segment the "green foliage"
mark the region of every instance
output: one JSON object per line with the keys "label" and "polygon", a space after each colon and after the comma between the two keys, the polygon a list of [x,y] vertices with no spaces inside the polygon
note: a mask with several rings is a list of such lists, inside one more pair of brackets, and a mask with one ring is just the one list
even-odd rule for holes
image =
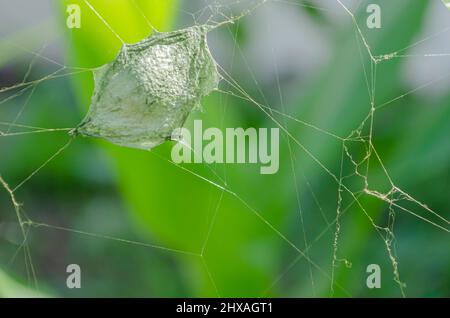
{"label": "green foliage", "polygon": [[[190,286],[189,296],[215,296],[218,289],[220,296],[258,296],[265,295],[273,280],[298,253],[253,212],[258,212],[289,239],[303,249],[298,217],[293,215],[296,208],[296,196],[287,143],[282,146],[280,172],[276,175],[260,175],[254,166],[225,165],[229,187],[238,197],[229,194],[168,162],[171,144],[167,143],[150,152],[121,148],[99,142],[114,159],[118,174],[117,181],[120,191],[128,205],[132,217],[144,238],[170,248],[197,253],[204,251],[202,258],[173,255],[183,268],[186,286]],[[352,26],[347,25],[343,29],[333,31],[336,40],[331,61],[303,90],[297,100],[287,107],[290,114],[340,135],[345,135],[360,124],[369,110],[370,104]],[[449,151],[445,131],[449,131],[448,123],[444,120],[450,111],[446,100],[438,103],[442,108],[433,115],[424,114],[412,122],[404,109],[400,111],[391,128],[381,124],[375,124],[376,133],[386,129],[393,139],[389,140],[375,138],[374,143],[386,154],[385,165],[402,187],[413,189],[428,177],[424,174],[422,178],[408,178],[411,170],[426,166],[432,175],[447,170]],[[391,1],[384,4],[387,13],[381,30],[366,32],[373,52],[377,55],[392,52],[405,47],[412,41],[420,30],[426,8],[426,1]],[[73,31],[71,42],[74,65],[86,67],[97,67],[114,59],[122,44],[95,15],[80,1],[83,14],[83,27]],[[353,262],[351,271],[342,266],[337,269],[337,282],[349,290],[357,290],[362,277],[353,273],[364,273],[363,268],[367,244],[373,242],[373,228],[359,209],[353,205],[347,214],[342,234],[339,253]],[[218,93],[203,99],[204,113],[194,113],[187,121],[188,127],[194,118],[202,118],[207,125],[227,127],[245,127],[257,121],[262,127],[275,125],[264,115],[245,117],[245,108],[257,106],[228,98],[228,104],[223,106],[224,96]],[[118,34],[128,43],[137,42],[148,35],[149,29],[141,15],[129,1],[91,0],[92,4]],[[330,220],[335,217],[337,185],[310,156],[296,144],[292,144],[295,162],[313,183]],[[319,136],[308,127],[290,125],[296,138],[329,168],[335,176],[339,173],[340,143],[335,140]],[[377,84],[376,105],[401,94],[402,88],[399,79],[402,59],[394,59],[379,65]],[[176,1],[137,1],[157,29],[170,30],[176,11]],[[318,242],[309,256],[327,271],[331,253],[331,229],[323,239]],[[90,76],[77,76],[76,83],[80,105],[87,109],[94,82]],[[310,209],[306,215],[307,233],[313,239],[326,224],[317,217],[318,210]],[[275,295],[310,295],[311,282],[301,281],[298,287],[289,286],[284,290],[279,289]],[[328,295],[329,278],[313,266],[317,295]],[[386,207],[379,202],[363,198],[367,211],[375,218],[381,218]],[[208,167],[196,165],[188,168],[221,184]],[[302,259],[292,278],[295,282],[304,277],[309,265]],[[385,181],[380,167],[373,165],[370,176],[381,184]],[[376,115],[376,122],[385,122],[390,117],[381,110]],[[386,294],[398,295],[397,285],[392,280]],[[307,186],[305,178],[298,177],[299,188],[304,190]],[[364,15],[357,15],[360,26],[364,23]],[[336,296],[345,295],[344,291],[336,287]],[[381,243],[375,247],[383,255],[384,247]],[[240,197],[252,207],[253,211],[241,201]],[[369,64],[368,56],[364,56],[365,66]],[[417,137],[411,141],[412,132]],[[223,117],[223,107],[227,109]],[[390,270],[388,260],[385,265]]]}
{"label": "green foliage", "polygon": [[47,295],[41,292],[38,292],[34,289],[27,287],[23,284],[19,283],[8,276],[2,271],[0,269],[0,298],[16,298],[14,297],[25,298],[48,297]]}

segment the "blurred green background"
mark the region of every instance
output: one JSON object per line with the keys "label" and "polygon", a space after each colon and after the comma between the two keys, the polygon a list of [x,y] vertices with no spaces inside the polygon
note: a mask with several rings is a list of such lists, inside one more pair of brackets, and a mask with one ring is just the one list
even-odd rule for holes
{"label": "blurred green background", "polygon": [[[335,1],[269,1],[236,23],[213,30],[207,37],[214,58],[254,99],[275,109],[274,115],[309,152],[282,135],[280,149],[280,171],[274,175],[259,175],[259,166],[240,164],[202,165],[189,163],[183,167],[222,185],[222,177],[238,198],[168,162],[173,144],[169,142],[149,152],[118,147],[103,141],[80,137],[15,193],[26,215],[33,221],[84,232],[80,233],[47,227],[29,228],[27,240],[36,271],[38,287],[27,277],[22,247],[22,238],[7,191],[0,191],[0,296],[127,297],[237,297],[246,296],[305,297],[330,296],[333,244],[339,185],[311,156],[311,152],[335,176],[340,176],[342,141],[280,115],[279,111],[345,138],[363,122],[371,107],[365,76],[370,73],[371,62],[348,14]],[[394,184],[449,220],[450,132],[449,56],[423,57],[428,53],[449,53],[450,11],[439,1],[369,1],[382,7],[382,28],[365,28],[367,2],[343,1],[352,10],[375,56],[397,51],[421,40],[429,39],[401,52],[411,57],[394,58],[377,65],[375,105],[401,97],[375,112],[372,140]],[[113,60],[122,44],[83,1],[39,1],[50,13],[19,28],[4,28],[0,42],[0,87],[7,87],[19,83],[30,68],[28,80],[38,79],[67,65],[66,76],[43,81],[13,98],[19,91],[1,93],[0,122],[12,122],[23,107],[17,123],[48,128],[77,126],[88,108],[93,88],[92,73],[69,67],[94,68]],[[351,268],[337,262],[333,297],[401,297],[385,244],[351,196],[343,191],[338,256],[351,262]],[[450,297],[450,233],[396,208],[395,243],[401,281],[406,284],[406,296]],[[217,22],[252,7],[252,2],[150,0],[89,1],[126,43],[138,42],[152,32],[142,14],[161,32],[205,22],[211,15]],[[12,185],[16,185],[49,158],[69,139],[66,132],[0,137],[0,175]],[[205,127],[276,127],[269,117],[251,102],[216,91],[203,100],[203,110],[194,112],[185,124],[190,128],[194,119],[202,119]],[[362,193],[362,183],[348,157],[343,160],[344,185],[356,193],[367,214],[382,227],[388,222],[389,204]],[[388,180],[373,153],[369,167],[369,188],[382,192],[390,191]],[[65,25],[67,4],[79,3],[82,14],[82,28],[69,30]],[[82,268],[82,289],[66,288],[66,265],[76,263]],[[376,263],[382,268],[382,289],[366,288],[367,265]],[[397,203],[449,230],[449,224],[405,199]],[[0,15],[7,20],[7,11],[31,13],[26,1],[2,1]],[[363,159],[368,144],[348,141],[346,145],[355,160]],[[174,252],[118,240],[148,243],[188,253]],[[287,242],[305,250],[313,265]],[[24,16],[9,15],[9,19],[27,20]],[[232,90],[224,81],[220,89]],[[361,134],[367,134],[367,124]]]}

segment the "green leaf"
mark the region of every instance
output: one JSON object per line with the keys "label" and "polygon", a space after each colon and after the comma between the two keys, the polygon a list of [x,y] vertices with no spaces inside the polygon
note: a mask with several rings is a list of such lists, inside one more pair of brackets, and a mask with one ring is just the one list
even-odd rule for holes
{"label": "green leaf", "polygon": [[39,292],[34,289],[29,288],[9,277],[4,271],[0,270],[0,297],[5,298],[36,298],[49,297],[45,293]]}

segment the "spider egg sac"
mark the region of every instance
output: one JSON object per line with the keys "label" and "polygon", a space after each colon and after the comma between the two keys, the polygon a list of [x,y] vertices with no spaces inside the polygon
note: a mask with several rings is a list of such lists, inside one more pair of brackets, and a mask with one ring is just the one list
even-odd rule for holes
{"label": "spider egg sac", "polygon": [[217,66],[208,48],[206,40],[207,28],[200,26],[196,26],[172,32],[155,32],[147,38],[135,44],[123,46],[115,60],[99,68],[94,71],[94,90],[89,110],[85,118],[72,133],[93,137],[103,138],[117,145],[148,150],[170,139],[173,130],[182,126],[193,108],[200,104],[201,98],[217,88],[219,80]]}

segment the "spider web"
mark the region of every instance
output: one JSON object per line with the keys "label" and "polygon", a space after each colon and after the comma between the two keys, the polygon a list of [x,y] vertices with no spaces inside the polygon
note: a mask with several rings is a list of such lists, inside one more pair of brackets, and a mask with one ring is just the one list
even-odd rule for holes
{"label": "spider web", "polygon": [[[311,289],[311,295],[316,296],[315,272],[328,281],[331,296],[337,290],[351,297],[351,291],[337,282],[336,272],[341,263],[351,268],[351,261],[346,259],[340,243],[343,232],[342,218],[349,210],[354,209],[364,216],[383,244],[391,266],[391,272],[402,296],[406,296],[406,287],[402,279],[396,247],[395,222],[400,216],[409,215],[446,233],[450,232],[450,221],[443,214],[432,209],[418,198],[408,194],[390,174],[383,160],[383,154],[374,141],[375,134],[374,129],[378,112],[411,95],[449,77],[449,72],[402,94],[381,102],[377,100],[377,86],[380,68],[392,60],[412,57],[427,58],[450,58],[450,53],[408,54],[411,49],[433,38],[445,35],[450,27],[397,50],[380,54],[373,52],[372,46],[355,14],[357,8],[350,9],[342,0],[336,0],[338,6],[352,23],[357,45],[357,54],[364,72],[364,84],[367,88],[368,104],[360,106],[368,112],[359,125],[346,134],[337,133],[293,115],[289,114],[279,77],[275,47],[266,48],[272,53],[276,76],[278,107],[272,106],[247,59],[244,51],[236,38],[240,22],[265,6],[273,4],[279,4],[318,10],[330,10],[324,6],[280,0],[260,0],[247,2],[239,1],[223,3],[216,1],[206,4],[197,12],[190,12],[180,9],[180,13],[189,17],[195,25],[212,25],[215,31],[226,30],[234,40],[231,68],[219,64],[222,81],[217,93],[224,99],[223,118],[227,110],[229,99],[241,100],[254,107],[275,127],[279,128],[286,144],[292,186],[295,194],[295,209],[298,215],[297,223],[300,227],[300,243],[296,243],[262,212],[231,186],[225,170],[221,171],[214,165],[207,166],[213,177],[203,175],[183,165],[177,165],[166,157],[153,153],[159,159],[172,165],[182,173],[187,173],[219,190],[208,224],[204,241],[199,251],[182,250],[160,245],[61,226],[47,222],[41,222],[33,217],[32,211],[25,213],[25,208],[17,194],[28,182],[71,147],[77,136],[68,137],[61,147],[40,165],[16,184],[12,185],[0,174],[0,182],[12,205],[22,236],[21,243],[10,260],[11,264],[19,254],[23,254],[26,272],[32,286],[38,290],[38,276],[29,245],[29,234],[36,229],[54,230],[159,250],[200,260],[217,295],[223,295],[205,256],[215,226],[222,201],[227,196],[235,199],[296,253],[295,259],[286,266],[267,288],[268,294],[301,259],[308,263],[307,274]],[[47,82],[91,72],[95,69],[65,65],[43,55],[44,48],[38,52],[28,52],[34,56],[20,82],[0,88],[0,106],[26,95],[22,106],[9,121],[0,122],[0,138],[53,133],[66,133],[75,128],[46,128],[22,123],[20,119],[28,107],[32,106],[34,93],[39,86]],[[329,219],[324,212],[321,203],[298,163],[302,155],[307,157],[334,185],[337,197],[333,219]],[[300,125],[312,133],[334,140],[339,146],[339,163],[337,173],[300,140],[296,134],[294,125]],[[306,181],[306,188],[316,205],[326,225],[314,238],[308,234],[303,201],[299,181],[300,174]],[[329,231],[334,231],[332,237],[332,252],[329,271],[312,258],[312,247]],[[232,76],[234,59],[240,55],[248,75],[256,89],[255,95],[250,92]],[[366,208],[366,198],[373,198],[387,206],[387,217],[381,221]],[[38,60],[55,65],[56,71],[31,81],[29,77]],[[86,4],[122,44],[127,45],[120,35],[89,1],[83,0]],[[370,167],[377,164],[383,175],[383,187],[371,182]],[[157,30],[143,12],[139,10],[151,30]],[[239,8],[239,14],[233,15],[233,7]],[[11,44],[22,50],[27,49]]]}

